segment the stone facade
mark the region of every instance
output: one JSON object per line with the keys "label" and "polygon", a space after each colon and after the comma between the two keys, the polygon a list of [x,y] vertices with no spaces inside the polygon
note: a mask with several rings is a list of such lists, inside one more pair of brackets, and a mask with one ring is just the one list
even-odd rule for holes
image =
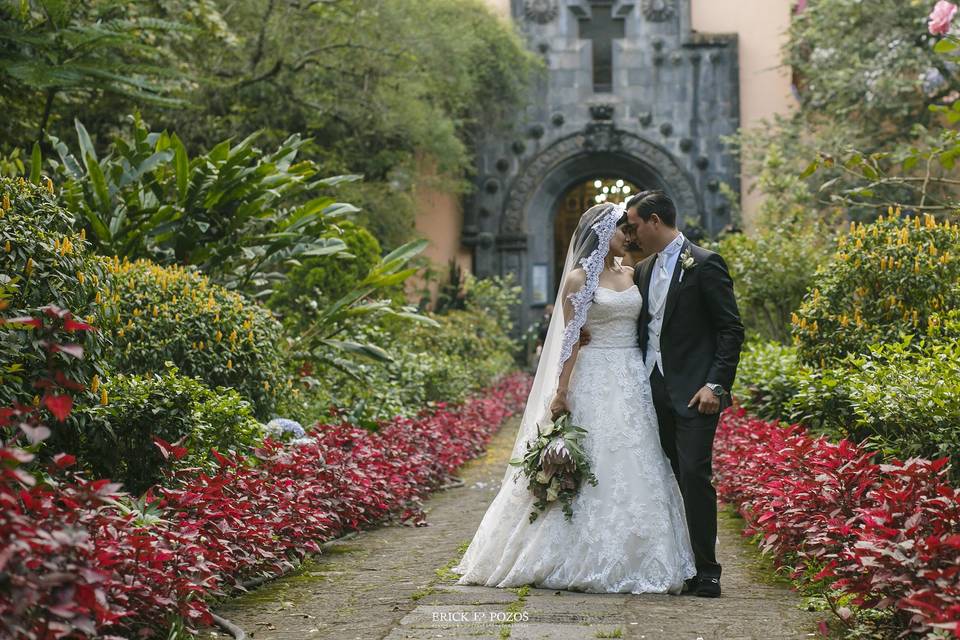
{"label": "stone facade", "polygon": [[463,244],[474,251],[474,272],[480,276],[513,273],[524,289],[525,299],[516,319],[521,329],[542,312],[531,303],[531,265],[545,265],[551,281],[546,284],[552,300],[558,283],[553,281],[553,216],[559,200],[572,185],[597,177],[618,177],[643,187],[664,189],[677,201],[681,225],[690,235],[713,234],[731,222],[729,206],[718,187],[723,181],[739,192],[739,165],[720,140],[739,129],[738,47],[736,35],[694,33],[690,27],[690,0],[511,0],[511,14],[532,50],[543,57],[546,72],[534,82],[528,106],[518,119],[512,137],[487,140],[479,149],[476,189],[464,204]]}

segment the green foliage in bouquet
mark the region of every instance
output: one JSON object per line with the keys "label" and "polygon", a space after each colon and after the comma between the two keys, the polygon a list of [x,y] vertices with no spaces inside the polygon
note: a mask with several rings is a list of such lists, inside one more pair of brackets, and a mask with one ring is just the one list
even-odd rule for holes
{"label": "green foliage in bouquet", "polygon": [[[38,314],[38,309],[51,304],[70,311],[77,317],[96,327],[111,318],[111,311],[99,292],[110,285],[112,275],[104,261],[94,254],[83,233],[74,231],[72,216],[57,203],[52,182],[45,178],[45,186],[18,179],[0,178],[0,286],[5,291],[0,306],[7,318]],[[102,375],[109,334],[103,331],[82,331],[74,334],[85,355],[82,359],[59,353],[51,356],[23,325],[7,325],[0,328],[0,406],[8,406],[15,402],[29,404],[37,390],[31,383],[46,376],[50,357],[57,359],[57,367],[71,379],[88,385],[96,374]],[[39,170],[33,176],[40,182]]]}
{"label": "green foliage in bouquet", "polygon": [[221,453],[240,452],[260,442],[263,434],[261,425],[254,417],[249,403],[234,390],[224,388],[210,389],[197,379],[180,375],[175,367],[169,367],[162,374],[144,375],[115,375],[102,385],[109,402],[87,409],[80,440],[79,461],[97,477],[107,477],[124,483],[126,489],[137,495],[162,479],[163,471],[175,461],[166,460],[153,440],[154,436],[187,449],[186,455],[175,463],[180,466],[213,468],[217,465],[210,451],[213,447]]}
{"label": "green foliage in bouquet", "polygon": [[162,372],[168,361],[173,362],[184,375],[199,378],[210,387],[232,387],[251,402],[258,418],[267,419],[273,411],[279,396],[287,392],[292,384],[284,369],[281,327],[270,311],[240,295],[214,283],[195,270],[177,266],[164,267],[142,260],[134,262],[115,260],[112,267],[116,284],[110,298],[118,305],[118,314],[112,327],[115,349],[110,353],[114,370],[123,373],[148,374]]}
{"label": "green foliage in bouquet", "polygon": [[573,424],[569,412],[542,427],[537,423],[537,438],[526,443],[526,451],[523,457],[510,459],[509,464],[521,468],[521,475],[528,477],[528,489],[537,498],[529,518],[531,523],[554,502],[560,502],[567,521],[573,520],[572,502],[584,481],[589,482],[593,486],[597,486],[597,479],[590,469],[590,464],[580,444],[586,430]]}
{"label": "green foliage in bouquet", "polygon": [[948,338],[953,331],[945,320],[951,310],[960,309],[960,225],[948,221],[939,221],[932,216],[902,216],[898,210],[868,225],[852,223],[849,232],[839,237],[834,258],[817,272],[811,290],[792,319],[794,339],[801,362],[812,365],[829,366],[849,354],[866,354],[871,343],[899,343],[904,335],[941,339]]}

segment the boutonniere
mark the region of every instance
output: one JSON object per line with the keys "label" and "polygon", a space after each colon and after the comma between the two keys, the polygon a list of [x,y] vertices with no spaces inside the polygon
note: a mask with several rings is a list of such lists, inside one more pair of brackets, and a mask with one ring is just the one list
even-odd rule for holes
{"label": "boutonniere", "polygon": [[682,270],[680,275],[679,282],[682,282],[683,276],[686,271],[696,266],[696,262],[688,246],[682,255],[681,253],[680,260]]}

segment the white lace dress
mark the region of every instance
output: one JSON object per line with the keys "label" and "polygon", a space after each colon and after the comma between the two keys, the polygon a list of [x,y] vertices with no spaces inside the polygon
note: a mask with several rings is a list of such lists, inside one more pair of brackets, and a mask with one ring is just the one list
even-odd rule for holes
{"label": "white lace dress", "polygon": [[573,520],[565,520],[560,504],[554,503],[531,524],[528,518],[534,499],[526,489],[526,478],[501,487],[459,564],[452,570],[462,576],[457,583],[504,587],[530,584],[536,587],[602,593],[679,593],[685,580],[696,573],[680,492],[669,461],[661,447],[655,410],[635,332],[643,298],[635,285],[623,291],[598,287],[585,324],[591,335],[590,343],[580,349],[570,383],[568,402],[573,422],[589,430],[582,441],[598,483],[596,487],[585,482],[572,504]]}

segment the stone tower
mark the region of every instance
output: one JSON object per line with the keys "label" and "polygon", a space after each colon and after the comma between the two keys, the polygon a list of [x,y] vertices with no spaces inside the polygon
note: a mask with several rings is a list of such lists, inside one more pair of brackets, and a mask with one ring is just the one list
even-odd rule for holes
{"label": "stone tower", "polygon": [[662,188],[677,202],[681,227],[692,238],[713,234],[730,223],[729,207],[718,186],[724,182],[739,192],[739,166],[721,139],[739,129],[737,36],[694,33],[690,27],[690,0],[511,0],[511,13],[530,49],[543,58],[546,71],[533,84],[527,108],[517,119],[512,137],[486,140],[479,149],[475,190],[465,203],[462,244],[473,249],[475,274],[482,276],[512,273],[524,289],[524,301],[516,319],[522,329],[556,296],[559,248],[567,249],[562,217],[576,216],[600,195],[600,185],[632,185],[636,188]]}

